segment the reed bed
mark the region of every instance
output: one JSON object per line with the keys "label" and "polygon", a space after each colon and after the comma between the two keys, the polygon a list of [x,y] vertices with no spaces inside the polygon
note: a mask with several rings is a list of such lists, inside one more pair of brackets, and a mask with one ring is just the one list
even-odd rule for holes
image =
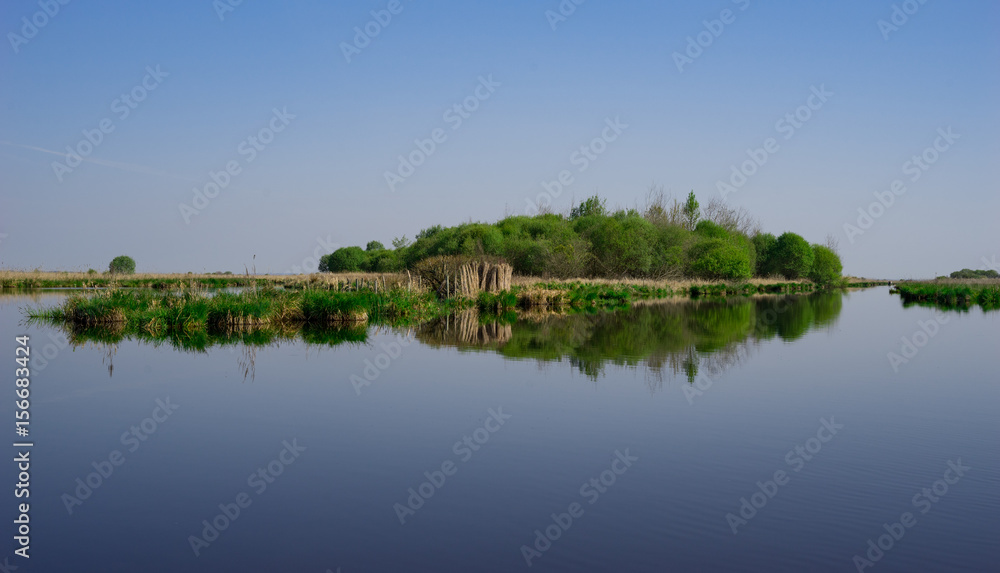
{"label": "reed bed", "polygon": [[365,290],[394,290],[404,288],[413,291],[424,290],[416,279],[402,273],[319,273],[295,275],[183,274],[141,273],[129,275],[113,275],[100,273],[28,271],[0,270],[0,289],[77,288],[151,288],[157,290],[197,289],[268,286],[283,288],[287,290],[332,290],[346,292]]}
{"label": "reed bed", "polygon": [[174,293],[145,290],[112,289],[89,295],[72,295],[59,307],[29,309],[29,317],[70,323],[82,328],[120,325],[125,329],[156,334],[168,331],[219,331],[272,329],[304,324],[323,325],[347,325],[412,318],[419,319],[430,315],[436,305],[431,295],[401,290],[354,293],[322,291],[286,291],[268,288],[236,293],[218,292],[214,296],[188,291]]}
{"label": "reed bed", "polygon": [[1000,309],[1000,279],[939,279],[932,281],[905,281],[897,284],[894,291],[899,294],[904,304],[927,303],[947,308],[967,308],[977,304],[985,310]]}

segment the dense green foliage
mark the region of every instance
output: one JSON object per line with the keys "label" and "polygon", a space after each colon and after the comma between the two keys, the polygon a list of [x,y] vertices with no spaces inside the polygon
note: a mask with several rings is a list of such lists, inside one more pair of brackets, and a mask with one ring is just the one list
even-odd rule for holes
{"label": "dense green foliage", "polygon": [[779,274],[788,279],[794,279],[807,276],[810,272],[814,257],[813,249],[805,239],[795,233],[787,232],[779,236],[770,254],[767,266],[769,273]]}
{"label": "dense green foliage", "polygon": [[330,255],[327,265],[329,272],[359,272],[367,269],[369,258],[368,253],[360,248],[361,247],[347,247],[339,249]]}
{"label": "dense green foliage", "polygon": [[842,309],[842,293],[828,291],[804,295],[791,295],[778,297],[713,299],[680,304],[673,303],[638,305],[614,312],[576,313],[512,322],[509,336],[493,341],[463,338],[460,330],[448,325],[445,319],[438,319],[418,327],[417,339],[427,344],[455,346],[465,349],[496,352],[510,358],[533,359],[543,362],[567,360],[587,376],[598,377],[608,364],[633,365],[645,363],[654,375],[646,380],[657,382],[656,372],[661,369],[684,375],[691,381],[701,372],[709,373],[732,364],[739,355],[749,353],[753,342],[774,339],[789,341],[796,340],[812,329],[828,327],[836,321]]}
{"label": "dense green foliage", "polygon": [[136,265],[134,260],[131,257],[122,255],[114,258],[109,265],[108,272],[112,274],[134,274]]}
{"label": "dense green foliage", "polygon": [[947,309],[966,309],[975,304],[986,310],[993,310],[1000,309],[1000,285],[987,283],[964,283],[950,282],[946,280],[942,282],[907,282],[899,283],[896,288],[905,305],[916,304],[924,304]]}
{"label": "dense green foliage", "polygon": [[810,280],[818,284],[831,284],[841,279],[842,265],[838,255],[831,249],[822,245],[813,245],[813,261],[811,269],[808,276]]}
{"label": "dense green foliage", "polygon": [[594,195],[572,208],[568,216],[550,213],[533,216],[509,216],[495,223],[467,223],[452,227],[433,226],[420,232],[411,244],[404,238],[393,240],[393,249],[386,249],[376,241],[370,242],[364,250],[359,247],[344,247],[321,259],[319,270],[334,272],[390,272],[413,268],[419,262],[432,257],[454,255],[500,257],[510,263],[518,275],[566,278],[585,277],[678,278],[687,277],[711,280],[740,281],[756,276],[781,275],[789,279],[817,276],[827,283],[840,276],[840,261],[835,252],[825,249],[820,257],[822,267],[813,272],[814,249],[799,235],[787,232],[776,239],[773,235],[741,230],[717,216],[721,208],[713,203],[704,220],[697,200],[692,192],[685,203],[677,207],[678,217],[669,216],[662,205],[650,206],[643,214],[636,209],[609,211],[603,199]]}
{"label": "dense green foliage", "polygon": [[757,258],[755,273],[758,276],[767,276],[771,274],[775,274],[772,268],[775,264],[774,255],[774,248],[777,242],[777,238],[772,233],[759,233],[752,238]]}
{"label": "dense green foliage", "polygon": [[951,273],[950,278],[955,279],[966,279],[989,278],[1000,278],[1000,273],[993,269],[985,270],[973,270],[968,268]]}

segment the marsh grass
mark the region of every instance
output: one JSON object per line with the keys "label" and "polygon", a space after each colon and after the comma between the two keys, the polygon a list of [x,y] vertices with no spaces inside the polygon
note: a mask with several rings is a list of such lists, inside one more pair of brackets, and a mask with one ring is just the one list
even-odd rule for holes
{"label": "marsh grass", "polygon": [[894,292],[898,293],[905,304],[928,304],[947,309],[966,309],[974,305],[978,305],[985,310],[993,310],[1000,309],[1000,279],[938,279],[933,281],[907,281],[897,284]]}
{"label": "marsh grass", "polygon": [[279,287],[288,290],[363,290],[372,287],[376,282],[386,290],[400,289],[411,286],[417,291],[417,284],[412,284],[405,273],[321,273],[294,275],[272,275],[230,274],[140,273],[129,275],[94,274],[83,272],[61,272],[0,270],[0,289],[75,288],[151,288],[159,290],[178,289],[200,289],[213,288],[266,286]]}
{"label": "marsh grass", "polygon": [[110,327],[157,336],[172,332],[226,332],[284,328],[304,324],[318,325],[379,323],[403,319],[421,319],[432,313],[439,304],[430,295],[399,290],[378,292],[287,291],[265,287],[238,293],[220,292],[212,294],[187,291],[176,293],[139,289],[110,289],[91,294],[76,294],[68,297],[62,305],[49,308],[28,308],[28,314],[31,318],[65,322],[80,328],[95,327]]}

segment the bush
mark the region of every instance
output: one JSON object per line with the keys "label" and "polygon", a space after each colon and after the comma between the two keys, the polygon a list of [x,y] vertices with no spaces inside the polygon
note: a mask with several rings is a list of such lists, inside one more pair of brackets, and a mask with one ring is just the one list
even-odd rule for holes
{"label": "bush", "polygon": [[991,278],[1000,278],[1000,274],[995,270],[972,270],[967,268],[950,274],[950,278],[957,279],[968,279]]}
{"label": "bush", "polygon": [[746,250],[727,240],[718,238],[702,238],[689,251],[688,275],[710,280],[744,280],[752,276],[753,270],[751,259]]}
{"label": "bush", "polygon": [[606,200],[601,200],[597,194],[580,203],[580,205],[571,209],[570,219],[576,219],[589,216],[607,216]]}
{"label": "bush", "polygon": [[382,273],[390,273],[402,271],[404,267],[403,262],[395,251],[385,250],[383,250],[372,253],[369,258],[366,266],[368,271]]}
{"label": "bush", "polygon": [[813,263],[813,249],[805,239],[794,233],[786,232],[779,237],[774,245],[770,272],[775,272],[790,280],[806,276],[810,273]]}
{"label": "bush", "polygon": [[88,275],[91,275],[98,274],[96,273],[99,272],[92,268],[89,268],[87,272]]}
{"label": "bush", "polygon": [[830,284],[840,279],[842,270],[842,264],[840,259],[836,252],[825,246],[816,244],[812,246],[813,252],[813,264],[809,276],[810,280],[818,284]]}
{"label": "bush", "polygon": [[777,272],[774,268],[774,248],[777,242],[777,238],[773,234],[767,233],[757,233],[752,240],[756,254],[756,265],[755,274],[758,276],[767,276]]}
{"label": "bush", "polygon": [[651,223],[636,213],[619,211],[612,216],[601,218],[585,232],[584,237],[590,242],[594,274],[602,276],[623,277],[638,277],[649,276],[653,263],[654,248],[657,241],[656,229]]}
{"label": "bush", "polygon": [[377,241],[370,241],[366,246],[365,250],[368,252],[379,251],[385,250],[385,246],[381,242]]}
{"label": "bush", "polygon": [[694,230],[697,235],[708,238],[718,238],[728,240],[730,237],[730,232],[721,226],[713,222],[707,220],[703,220],[698,222]]}
{"label": "bush", "polygon": [[133,274],[135,271],[135,261],[130,257],[122,255],[114,258],[109,265],[108,272],[112,274]]}
{"label": "bush", "polygon": [[329,272],[357,272],[365,270],[368,260],[368,254],[358,246],[340,248],[329,256],[327,268],[328,267]]}

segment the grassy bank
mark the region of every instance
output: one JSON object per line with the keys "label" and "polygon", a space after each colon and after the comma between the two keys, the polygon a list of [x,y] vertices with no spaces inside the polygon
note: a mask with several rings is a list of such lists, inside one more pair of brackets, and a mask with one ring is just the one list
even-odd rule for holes
{"label": "grassy bank", "polygon": [[[93,331],[94,339],[107,336],[117,340],[127,335],[154,340],[175,339],[175,345],[196,347],[208,345],[214,337],[261,337],[268,339],[295,336],[300,330],[319,342],[327,336],[338,342],[342,336],[335,331],[363,328],[367,324],[396,326],[417,324],[475,306],[483,315],[496,316],[516,310],[550,309],[565,312],[625,309],[637,301],[675,297],[701,298],[740,295],[808,293],[818,289],[812,282],[786,282],[765,279],[751,283],[715,283],[635,281],[541,281],[519,280],[507,291],[480,294],[477,299],[438,299],[431,292],[416,290],[405,275],[372,275],[356,276],[320,275],[324,280],[311,281],[308,275],[299,282],[276,286],[265,277],[250,278],[246,286],[242,292],[215,292],[186,288],[106,288],[70,296],[58,307],[30,309],[29,317],[69,325],[75,332]],[[873,286],[881,281],[854,281],[841,286]],[[140,281],[166,280],[171,275],[155,275],[136,278]]]}
{"label": "grassy bank", "polygon": [[1000,308],[1000,280],[994,279],[938,279],[933,281],[905,281],[896,285],[894,292],[898,293],[905,304],[931,304],[942,308],[965,309],[977,304],[985,310],[992,310]]}
{"label": "grassy bank", "polygon": [[279,291],[272,287],[235,293],[220,292],[212,295],[186,291],[179,294],[146,290],[111,289],[88,295],[72,295],[61,306],[44,309],[31,309],[28,314],[32,318],[67,322],[84,327],[107,327],[153,333],[165,331],[210,331],[276,329],[306,325],[320,326],[331,325],[420,321],[448,310],[451,301],[437,301],[427,294],[410,292],[404,290],[347,292],[319,291]]}
{"label": "grassy bank", "polygon": [[144,288],[164,290],[252,287],[278,287],[290,290],[316,289],[345,291],[375,288],[375,284],[386,289],[398,288],[408,284],[407,274],[391,273],[387,274],[373,273],[320,273],[296,275],[241,275],[174,273],[152,273],[127,275],[93,274],[73,272],[29,271],[0,271],[0,289],[81,288]]}
{"label": "grassy bank", "polygon": [[[402,289],[419,290],[417,278],[403,273],[319,273],[296,275],[221,275],[217,274],[157,273],[118,275],[38,271],[0,271],[0,289],[87,288],[141,288],[159,290],[195,290],[219,288],[273,287],[289,290],[331,290],[341,292]],[[515,276],[512,284],[517,287],[533,287],[544,285],[559,288],[580,284],[641,287],[668,292],[667,296],[686,295],[803,292],[817,287],[807,280],[794,281],[778,278],[755,278],[749,281],[734,282],[687,279],[656,280],[650,279],[543,279],[536,277]],[[866,287],[886,285],[888,281],[845,277],[830,287]]]}

